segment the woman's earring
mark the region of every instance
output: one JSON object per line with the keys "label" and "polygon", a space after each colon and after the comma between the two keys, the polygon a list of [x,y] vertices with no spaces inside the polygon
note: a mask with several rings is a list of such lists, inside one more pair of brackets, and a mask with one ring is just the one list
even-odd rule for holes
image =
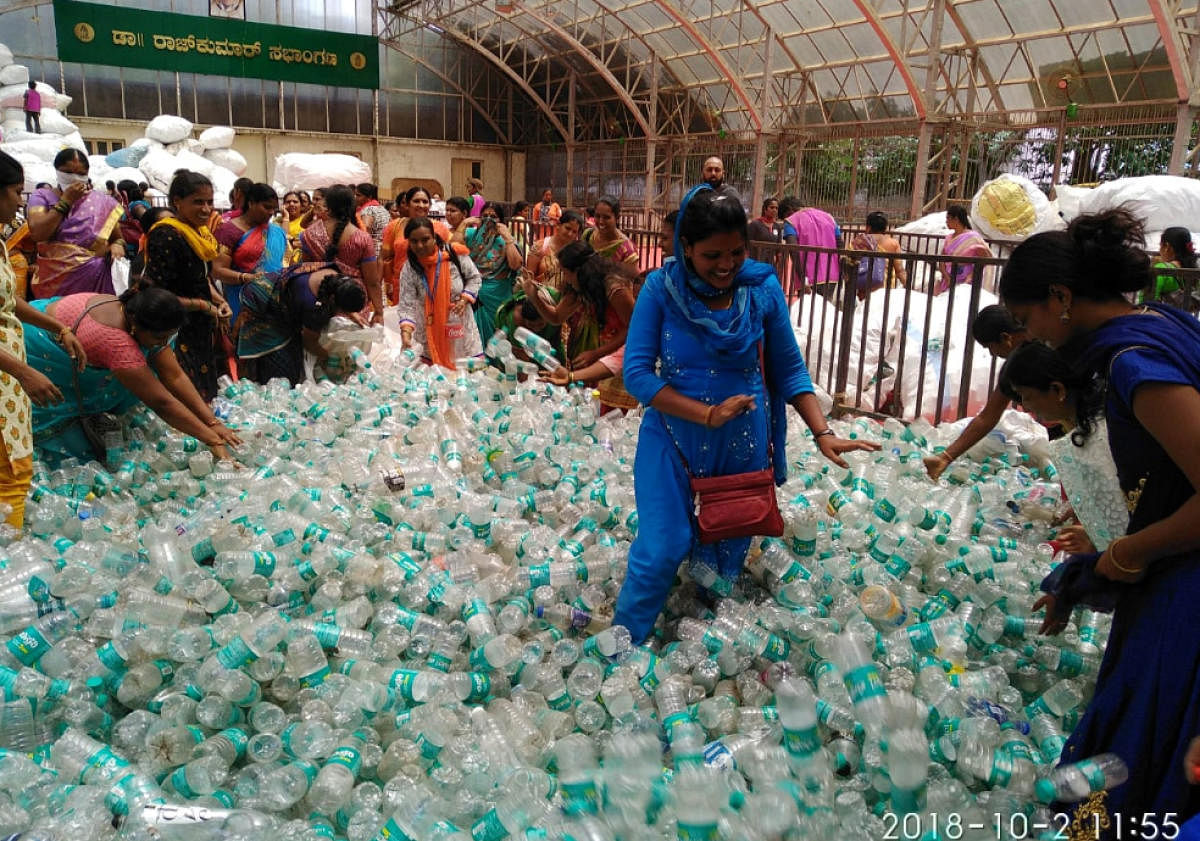
{"label": "woman's earring", "polygon": [[1070,322],[1071,318],[1070,311],[1069,307],[1064,307],[1064,309],[1060,316],[1060,321],[1065,324]]}

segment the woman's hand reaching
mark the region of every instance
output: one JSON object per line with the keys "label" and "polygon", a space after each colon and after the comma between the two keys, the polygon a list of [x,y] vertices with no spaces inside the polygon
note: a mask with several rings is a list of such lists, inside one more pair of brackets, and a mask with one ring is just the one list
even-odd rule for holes
{"label": "woman's hand reaching", "polygon": [[1056,540],[1062,551],[1071,554],[1094,553],[1096,548],[1082,525],[1068,525],[1059,530]]}
{"label": "woman's hand reaching", "polygon": [[840,457],[843,453],[855,451],[877,451],[881,448],[879,443],[866,441],[845,439],[832,435],[823,435],[816,438],[817,447],[826,458],[838,466],[845,468],[849,465]]}

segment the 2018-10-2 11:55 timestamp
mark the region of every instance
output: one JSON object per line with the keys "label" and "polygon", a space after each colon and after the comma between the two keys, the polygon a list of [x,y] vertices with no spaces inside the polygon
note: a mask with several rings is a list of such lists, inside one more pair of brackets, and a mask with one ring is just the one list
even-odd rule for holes
{"label": "2018-10-2 11:55 timestamp", "polygon": [[1145,841],[1175,841],[1180,831],[1177,813],[1130,815],[1119,813],[1103,816],[1096,814],[1087,817],[1072,835],[1071,817],[1064,814],[1051,815],[1044,819],[1035,819],[1020,812],[1008,814],[994,813],[987,818],[977,814],[912,812],[907,814],[885,813],[882,817],[886,829],[881,841],[958,841],[965,838],[980,839],[985,831],[998,841],[1022,841],[1029,838],[1038,841],[1062,841],[1082,837],[1088,839],[1141,839]]}

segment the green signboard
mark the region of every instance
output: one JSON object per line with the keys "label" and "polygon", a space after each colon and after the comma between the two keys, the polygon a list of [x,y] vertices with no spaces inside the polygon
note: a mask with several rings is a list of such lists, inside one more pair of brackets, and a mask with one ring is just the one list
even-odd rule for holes
{"label": "green signboard", "polygon": [[374,37],[257,23],[214,17],[201,17],[61,0],[54,0],[58,54],[61,61],[352,87],[372,89],[379,88],[378,43]]}

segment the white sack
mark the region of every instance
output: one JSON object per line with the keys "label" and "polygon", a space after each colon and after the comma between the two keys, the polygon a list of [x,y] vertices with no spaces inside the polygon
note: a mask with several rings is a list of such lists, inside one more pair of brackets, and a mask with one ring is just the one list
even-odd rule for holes
{"label": "white sack", "polygon": [[12,64],[14,60],[13,54],[10,49],[4,44],[0,42],[0,67],[5,67]]}
{"label": "white sack", "polygon": [[41,108],[40,125],[43,133],[63,135],[69,135],[78,131],[77,127],[59,111],[49,108]]}
{"label": "white sack", "polygon": [[188,145],[184,139],[176,142],[165,144],[164,149],[168,154],[175,155],[185,151],[189,151]]}
{"label": "white sack", "polygon": [[228,149],[232,146],[235,136],[235,132],[233,128],[225,126],[213,126],[200,133],[199,142],[208,150]]}
{"label": "white sack", "polygon": [[61,148],[72,147],[80,150],[86,153],[87,147],[80,133],[76,131],[58,138]]}
{"label": "white sack", "polygon": [[52,164],[42,161],[27,163],[22,160],[25,182],[24,187],[26,192],[34,192],[38,183],[47,183],[55,186],[57,177]]}
{"label": "white sack", "polygon": [[[949,294],[935,296],[931,303],[925,295],[912,295],[907,325],[897,318],[894,333],[888,337],[886,358],[894,373],[885,380],[882,390],[885,395],[894,390],[903,418],[925,417],[932,422],[936,417],[939,382],[945,381],[941,421],[956,419],[960,384],[968,345],[973,345],[970,383],[965,417],[974,416],[987,401],[992,357],[986,349],[974,342],[970,332],[969,289],[964,287],[956,291],[950,329],[946,331],[946,314],[950,301]],[[927,339],[921,405],[917,405],[918,384],[922,376],[921,354],[927,304],[932,311]],[[980,290],[979,309],[999,302],[998,298],[986,290]],[[899,358],[902,330],[906,335],[902,376],[898,381],[895,373],[900,372]],[[900,314],[903,310],[903,298],[894,298],[892,303]],[[880,289],[872,295],[881,296]]]}
{"label": "white sack", "polygon": [[371,167],[365,162],[351,155],[335,154],[284,153],[276,158],[273,179],[284,191],[300,189],[310,190],[335,184],[353,184],[371,181]]}
{"label": "white sack", "polygon": [[183,140],[191,135],[193,124],[189,121],[181,117],[173,115],[158,115],[148,125],[145,132],[146,137],[159,141],[165,144],[175,143]]}
{"label": "white sack", "polygon": [[[41,95],[43,106],[54,108],[60,111],[65,111],[72,101],[72,97],[59,93],[51,86],[42,82],[36,82],[36,89]],[[24,101],[24,95],[28,88],[27,84],[23,85],[8,85],[0,88],[0,107],[17,108],[23,111]]]}
{"label": "white sack", "polygon": [[238,152],[231,148],[208,149],[203,156],[217,165],[232,171],[235,175],[240,176],[244,174],[248,166],[246,159]]}
{"label": "white sack", "polygon": [[23,155],[32,157],[46,163],[51,163],[62,148],[63,144],[60,139],[47,137],[31,140],[22,140],[3,143],[1,148],[6,152],[19,158]]}
{"label": "white sack", "polygon": [[946,211],[940,211],[935,213],[931,213],[896,228],[896,232],[929,235],[937,235],[946,236],[951,232],[946,224]]}
{"label": "white sack", "polygon": [[176,169],[186,169],[203,175],[211,179],[215,166],[212,162],[195,153],[185,150],[174,156],[177,163]]}
{"label": "white sack", "polygon": [[11,64],[0,69],[0,85],[21,85],[27,87],[29,80],[29,71],[27,67],[23,65]]}
{"label": "white sack", "polygon": [[227,210],[231,207],[229,195],[232,191],[238,176],[228,169],[213,164],[213,170],[210,176],[214,186],[214,206],[221,210]]}
{"label": "white sack", "polygon": [[138,163],[138,168],[144,175],[144,179],[151,185],[165,192],[169,190],[170,183],[176,170],[180,168],[175,156],[171,155],[163,150],[153,150]]}
{"label": "white sack", "polygon": [[114,168],[106,162],[105,156],[101,155],[89,155],[89,175],[95,185],[110,178],[108,174]]}
{"label": "white sack", "polygon": [[[1200,225],[1200,182],[1180,176],[1157,175],[1120,179],[1102,184],[1091,190],[1080,199],[1079,214],[1095,213],[1124,206],[1141,219],[1147,232],[1159,232],[1168,227],[1179,225],[1187,227]],[[1147,235],[1146,246],[1151,249],[1157,248],[1158,238]]]}
{"label": "white sack", "polygon": [[136,185],[147,180],[146,176],[136,167],[118,167],[110,170],[107,176],[107,178],[119,183],[126,180],[133,181]]}
{"label": "white sack", "polygon": [[202,156],[206,148],[197,139],[189,137],[183,141],[184,147],[186,150],[194,154]]}

